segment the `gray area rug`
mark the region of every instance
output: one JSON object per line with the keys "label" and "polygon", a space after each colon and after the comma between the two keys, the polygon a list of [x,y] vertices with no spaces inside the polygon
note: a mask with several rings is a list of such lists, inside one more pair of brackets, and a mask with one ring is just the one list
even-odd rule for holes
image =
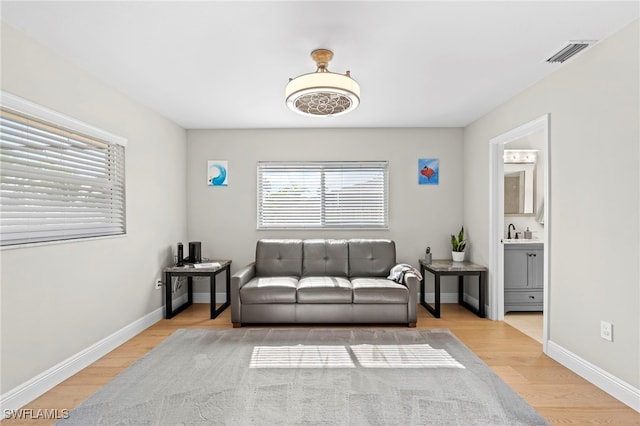
{"label": "gray area rug", "polygon": [[296,328],[284,329],[244,328],[229,330],[180,329],[72,411],[69,418],[59,421],[57,425],[411,425],[545,425],[549,424],[453,335],[447,330]]}

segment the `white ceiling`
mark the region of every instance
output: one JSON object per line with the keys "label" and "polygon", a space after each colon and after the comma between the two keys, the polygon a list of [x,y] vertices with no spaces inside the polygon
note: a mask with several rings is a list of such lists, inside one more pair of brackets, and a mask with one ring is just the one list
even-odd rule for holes
{"label": "white ceiling", "polygon": [[[463,1],[339,1],[230,2],[212,1],[125,1],[17,2],[1,1],[2,20],[185,128],[423,127],[455,127],[467,125],[563,65],[545,63],[546,59],[572,40],[602,40],[640,16],[639,1],[501,2]],[[283,92],[289,78],[316,70],[309,53],[316,48],[329,48],[335,52],[329,70],[342,73],[348,69],[361,86],[361,104],[353,113],[338,117],[307,118],[286,109]]]}

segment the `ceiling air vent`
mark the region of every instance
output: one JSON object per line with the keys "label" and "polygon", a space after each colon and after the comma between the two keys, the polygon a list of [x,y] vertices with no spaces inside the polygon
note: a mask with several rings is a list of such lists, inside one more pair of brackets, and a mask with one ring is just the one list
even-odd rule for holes
{"label": "ceiling air vent", "polygon": [[569,59],[596,41],[570,41],[569,44],[556,53],[546,60],[546,62],[553,63],[557,62],[562,63]]}

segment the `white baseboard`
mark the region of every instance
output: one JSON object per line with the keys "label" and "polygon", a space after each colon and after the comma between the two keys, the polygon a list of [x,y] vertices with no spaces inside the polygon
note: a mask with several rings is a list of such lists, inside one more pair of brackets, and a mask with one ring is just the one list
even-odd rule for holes
{"label": "white baseboard", "polygon": [[[458,293],[441,293],[440,298],[441,303],[457,303],[458,301]],[[425,296],[425,301],[428,303],[434,303],[435,299],[435,298],[433,293],[426,293]],[[420,300],[420,293],[418,290],[418,300]]]}
{"label": "white baseboard", "polygon": [[155,310],[78,353],[70,357],[26,382],[0,396],[0,414],[13,410],[17,410],[35,399],[99,359],[139,333],[164,318],[164,306]]}
{"label": "white baseboard", "polygon": [[630,407],[636,411],[640,412],[640,389],[636,388],[622,380],[581,358],[552,341],[548,341],[547,348],[547,355],[575,373]]}
{"label": "white baseboard", "polygon": [[[458,303],[458,293],[441,293],[441,303]],[[479,299],[472,297],[465,293],[463,296],[463,300],[475,309],[479,309]],[[434,297],[433,293],[429,294],[426,294],[426,302],[430,303],[434,303]],[[485,312],[488,312],[488,307],[485,303]],[[418,297],[420,297],[420,293],[418,293]]]}
{"label": "white baseboard", "polygon": [[[193,298],[193,302],[196,303],[210,303],[210,293],[208,292],[205,292],[201,293],[194,293]],[[227,300],[226,299],[226,293],[222,292],[223,293],[217,292],[216,293],[216,303],[222,303]]]}
{"label": "white baseboard", "polygon": [[[463,295],[463,300],[470,305],[476,309],[479,309],[479,300],[466,294]],[[487,312],[486,307],[485,305],[485,312]]]}
{"label": "white baseboard", "polygon": [[[193,296],[193,303],[210,303],[210,292],[195,293],[194,291]],[[187,296],[188,295],[184,294],[175,298],[174,298],[172,303],[174,307],[179,306],[187,302]],[[216,303],[221,303],[226,301],[226,294],[222,293],[216,292]]]}

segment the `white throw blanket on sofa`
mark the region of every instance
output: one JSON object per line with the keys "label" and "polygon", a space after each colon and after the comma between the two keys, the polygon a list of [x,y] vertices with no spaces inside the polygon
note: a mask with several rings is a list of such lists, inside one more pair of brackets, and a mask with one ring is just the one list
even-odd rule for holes
{"label": "white throw blanket on sofa", "polygon": [[405,285],[405,274],[409,272],[417,276],[418,280],[422,280],[422,276],[418,270],[412,266],[408,264],[398,264],[390,270],[390,275],[386,278]]}

